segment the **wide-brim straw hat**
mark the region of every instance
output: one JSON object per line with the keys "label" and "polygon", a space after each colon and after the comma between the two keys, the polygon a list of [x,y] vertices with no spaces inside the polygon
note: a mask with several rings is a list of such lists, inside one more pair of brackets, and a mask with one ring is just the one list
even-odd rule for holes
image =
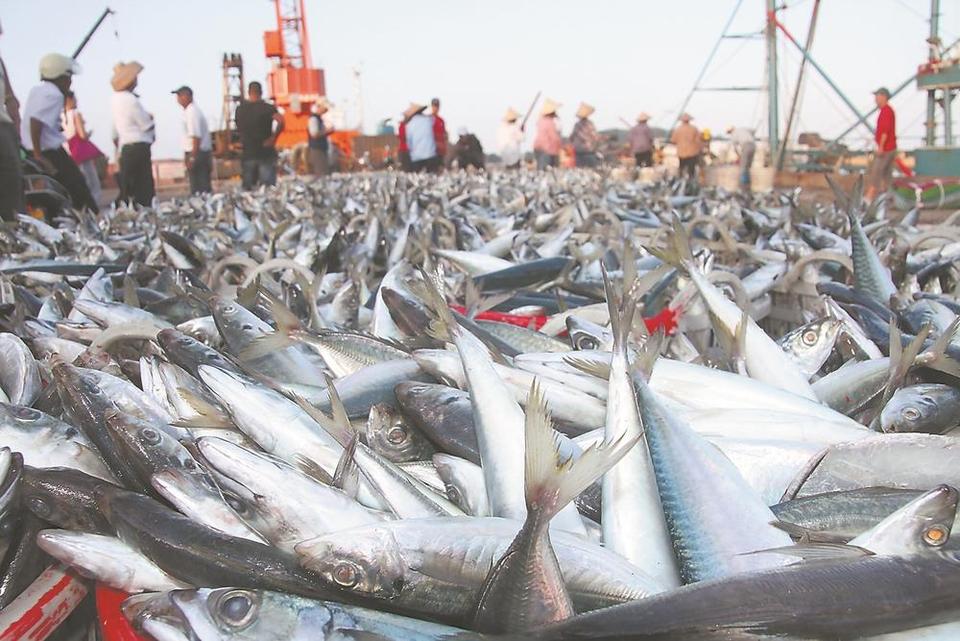
{"label": "wide-brim straw hat", "polygon": [[136,80],[140,72],[144,69],[143,65],[136,61],[132,61],[127,63],[119,63],[114,66],[111,84],[115,91],[123,91],[129,88]]}
{"label": "wide-brim straw hat", "polygon": [[408,107],[403,113],[404,118],[408,119],[421,112],[426,109],[426,105],[415,103],[411,103]]}
{"label": "wide-brim straw hat", "polygon": [[683,122],[688,122],[694,118],[691,115],[687,113],[683,113],[682,115],[681,113],[680,120]]}
{"label": "wide-brim straw hat", "polygon": [[595,112],[595,108],[587,103],[581,103],[577,110],[576,115],[579,118],[587,118]]}
{"label": "wide-brim straw hat", "polygon": [[330,108],[330,104],[328,100],[324,97],[320,97],[314,104],[313,108],[317,111],[328,111]]}
{"label": "wide-brim straw hat", "polygon": [[637,121],[640,122],[645,122],[649,120],[650,118],[649,114],[645,112],[641,112],[637,117]]}
{"label": "wide-brim straw hat", "polygon": [[519,118],[520,114],[515,110],[512,107],[507,109],[506,113],[504,115],[503,120],[507,122],[513,121]]}
{"label": "wide-brim straw hat", "polygon": [[558,110],[561,106],[561,104],[551,99],[546,98],[541,109],[541,115],[545,115],[556,114]]}

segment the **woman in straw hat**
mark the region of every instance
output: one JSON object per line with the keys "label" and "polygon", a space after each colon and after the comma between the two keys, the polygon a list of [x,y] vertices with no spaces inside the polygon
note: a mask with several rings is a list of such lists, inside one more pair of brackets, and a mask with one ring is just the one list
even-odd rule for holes
{"label": "woman in straw hat", "polygon": [[520,114],[512,108],[508,108],[500,125],[497,136],[497,149],[505,167],[509,169],[519,169],[522,158],[523,130],[519,120]]}
{"label": "woman in straw hat", "polygon": [[644,112],[637,117],[637,123],[630,131],[628,135],[628,142],[630,147],[630,151],[634,157],[638,168],[645,167],[649,167],[653,165],[653,140],[651,130],[647,123],[649,119],[649,115]]}
{"label": "woman in straw hat", "polygon": [[138,75],[144,68],[140,63],[132,61],[115,65],[111,84],[114,91],[111,101],[115,137],[114,141],[119,157],[119,181],[120,192],[118,200],[122,202],[132,201],[143,206],[149,206],[155,195],[150,145],[155,141],[154,119],[143,107],[138,96],[134,91],[137,85]]}
{"label": "woman in straw hat", "polygon": [[703,141],[699,131],[691,123],[692,117],[684,112],[680,117],[681,123],[673,130],[670,141],[675,145],[679,164],[679,172],[682,177],[685,173],[690,180],[696,180]]}
{"label": "woman in straw hat", "polygon": [[570,136],[570,141],[574,148],[577,167],[594,168],[598,163],[598,150],[600,138],[594,125],[588,117],[596,111],[592,106],[586,103],[581,103],[576,113],[578,119]]}
{"label": "woman in straw hat", "polygon": [[547,98],[541,109],[541,114],[538,120],[533,147],[537,162],[538,169],[542,170],[548,167],[557,167],[562,142],[557,121],[557,111],[561,104]]}

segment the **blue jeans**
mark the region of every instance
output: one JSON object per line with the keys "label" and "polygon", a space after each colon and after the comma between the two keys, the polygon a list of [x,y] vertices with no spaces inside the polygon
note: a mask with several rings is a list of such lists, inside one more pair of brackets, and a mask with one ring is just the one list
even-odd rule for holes
{"label": "blue jeans", "polygon": [[599,164],[599,160],[597,154],[594,152],[590,152],[576,151],[575,154],[576,167],[581,168],[596,168]]}
{"label": "blue jeans", "polygon": [[751,171],[756,149],[755,145],[743,145],[741,150],[740,167],[740,173],[739,182],[742,189],[748,191],[751,189]]}
{"label": "blue jeans", "polygon": [[252,190],[259,184],[271,186],[275,185],[277,176],[276,162],[276,158],[253,158],[251,159],[242,159],[241,163],[242,175],[242,184],[244,190]]}

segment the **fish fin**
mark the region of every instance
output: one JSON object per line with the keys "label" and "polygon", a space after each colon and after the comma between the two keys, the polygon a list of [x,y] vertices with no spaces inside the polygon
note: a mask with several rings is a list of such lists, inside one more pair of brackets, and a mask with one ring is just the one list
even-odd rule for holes
{"label": "fish fin", "polygon": [[137,291],[136,281],[128,274],[124,276],[123,283],[123,302],[127,305],[138,308],[141,307]]}
{"label": "fish fin", "polygon": [[637,279],[637,269],[635,259],[635,250],[631,241],[628,237],[624,242],[622,261],[622,268],[623,276],[622,287],[625,297],[635,286]]}
{"label": "fish fin", "polygon": [[447,305],[444,291],[443,272],[439,265],[437,269],[432,275],[424,270],[420,270],[422,281],[411,283],[411,292],[421,298],[431,314],[432,318],[427,329],[427,333],[436,340],[447,342],[452,342],[454,333],[458,331],[459,326]]}
{"label": "fish fin", "polygon": [[358,488],[358,484],[360,469],[355,459],[355,454],[359,438],[359,434],[355,433],[346,447],[340,458],[332,480],[332,486],[338,489],[342,490],[352,498],[356,498]]}
{"label": "fish fin", "polygon": [[608,380],[610,375],[610,365],[601,361],[593,361],[573,356],[568,356],[563,359],[566,364],[585,374],[604,380]]}
{"label": "fish fin", "polygon": [[946,350],[960,325],[960,316],[957,316],[951,323],[949,327],[939,336],[929,351],[930,359],[924,366],[941,372],[960,380],[960,363],[946,354]]}
{"label": "fish fin", "polygon": [[873,556],[874,552],[861,547],[838,543],[814,542],[759,550],[739,554],[738,556],[746,556],[764,554],[776,554],[797,557],[803,562],[832,561],[842,559],[850,559]]}
{"label": "fish fin", "polygon": [[236,295],[237,303],[249,310],[255,303],[260,289],[260,276],[258,275],[246,286],[242,286],[237,289]]}
{"label": "fish fin", "polygon": [[[349,444],[355,432],[350,421],[349,416],[347,412],[331,377],[324,374],[331,406],[331,414],[334,431],[330,433],[345,447]],[[325,425],[324,428],[329,430]]]}
{"label": "fish fin", "polygon": [[876,406],[876,414],[872,417],[870,428],[880,432],[880,412],[897,390],[904,385],[907,375],[914,364],[932,327],[930,324],[925,324],[910,343],[906,347],[902,346],[900,332],[893,319],[891,319],[890,330],[890,371],[880,401]]}
{"label": "fish fin", "polygon": [[829,174],[825,174],[825,177],[829,185],[833,192],[836,204],[840,206],[840,208],[848,212],[850,211],[850,196],[845,191]]}
{"label": "fish fin", "polygon": [[638,440],[640,436],[627,437],[622,435],[616,439],[588,447],[575,461],[571,458],[562,459],[558,449],[557,437],[539,385],[536,378],[531,386],[527,401],[525,415],[525,495],[528,512],[538,510],[545,520],[550,519],[625,455]]}
{"label": "fish fin", "polygon": [[293,333],[301,330],[300,320],[292,311],[278,299],[271,297],[270,304],[271,312],[277,327],[274,332],[257,337],[248,345],[240,351],[239,355],[243,360],[250,361],[276,351],[293,345],[296,341]]}
{"label": "fish fin", "polygon": [[649,384],[656,361],[659,357],[666,340],[666,338],[663,328],[658,328],[646,341],[640,348],[632,360],[631,369],[631,375],[634,379],[638,378]]}
{"label": "fish fin", "polygon": [[613,353],[625,353],[636,308],[635,300],[630,297],[625,291],[617,292],[615,287],[611,281],[605,265],[601,262],[601,270],[608,308],[612,331],[614,338]]}
{"label": "fish fin", "polygon": [[677,214],[674,214],[671,233],[669,239],[669,243],[667,247],[660,248],[652,246],[645,247],[649,252],[664,262],[675,267],[688,271],[695,269],[694,259],[690,245],[690,240],[682,222]]}
{"label": "fish fin", "polygon": [[222,428],[235,429],[235,424],[227,416],[219,412],[205,411],[201,408],[212,407],[209,402],[201,398],[192,391],[186,388],[177,386],[176,390],[177,394],[186,401],[197,414],[197,417],[186,419],[182,418],[175,422],[171,422],[171,424],[179,427],[199,427]]}
{"label": "fish fin", "polygon": [[298,470],[317,481],[325,485],[332,486],[335,479],[328,474],[320,465],[305,455],[297,453],[292,456],[292,462]]}
{"label": "fish fin", "polygon": [[[330,397],[333,416],[328,416],[304,398],[293,392],[287,392],[287,396],[292,400],[339,443],[344,447],[348,444],[354,433],[348,418],[345,423],[337,418],[337,404],[342,411],[340,399],[328,378],[328,393]],[[333,402],[336,397],[336,403]]]}
{"label": "fish fin", "polygon": [[812,530],[797,524],[792,523],[779,520],[775,520],[769,524],[786,533],[801,544],[812,543],[829,543],[842,544],[847,542],[850,538],[841,534],[828,531],[822,531]]}

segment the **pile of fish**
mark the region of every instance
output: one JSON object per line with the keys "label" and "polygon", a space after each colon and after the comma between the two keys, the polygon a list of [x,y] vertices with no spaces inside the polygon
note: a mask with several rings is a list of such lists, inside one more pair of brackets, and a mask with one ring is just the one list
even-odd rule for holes
{"label": "pile of fish", "polygon": [[[375,173],[336,176],[249,193],[225,193],[45,222],[24,216],[0,230],[0,635],[39,574],[52,565],[85,582],[130,593],[121,610],[134,629],[155,641],[321,639],[947,640],[960,638],[960,546],[952,540],[960,483],[960,301],[960,235],[954,215],[938,226],[919,226],[917,212],[892,216],[882,200],[862,205],[861,185],[819,203],[798,192],[746,196],[705,189],[692,196],[683,182],[634,183],[593,171],[428,176]],[[99,621],[90,607],[79,609],[55,634],[77,639]]]}

